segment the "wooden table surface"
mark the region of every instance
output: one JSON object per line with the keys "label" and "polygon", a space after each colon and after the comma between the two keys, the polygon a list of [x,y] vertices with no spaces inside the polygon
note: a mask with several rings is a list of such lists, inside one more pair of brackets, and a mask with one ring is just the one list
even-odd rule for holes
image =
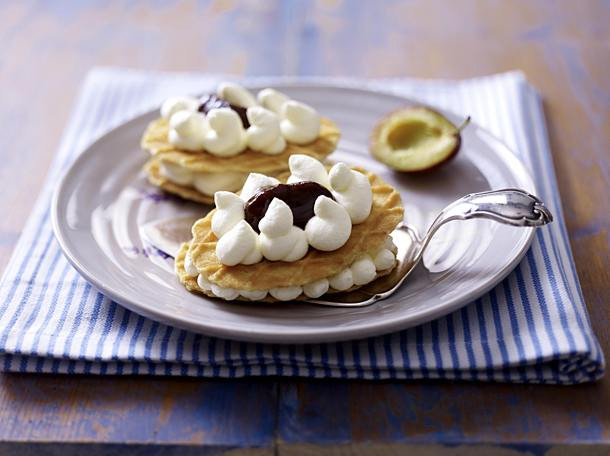
{"label": "wooden table surface", "polygon": [[[6,1],[0,3],[0,189],[0,270],[4,268],[37,195],[85,73],[94,65],[117,65],[150,69],[210,71],[250,75],[297,75],[400,76],[462,78],[520,68],[543,94],[551,144],[570,238],[583,291],[597,336],[606,353],[610,353],[609,196],[610,134],[610,3],[601,1],[396,1],[238,2],[229,0],[202,3],[169,1],[82,2]],[[348,454],[403,454],[406,445],[424,454],[469,454],[472,445],[487,454],[569,454],[608,454],[610,439],[610,378],[591,384],[566,387],[468,383],[323,381],[283,379],[209,380],[203,379],[63,376],[0,374],[0,454],[83,453],[85,443],[89,454],[121,453],[126,447],[149,454],[217,454],[227,451],[237,454]]]}

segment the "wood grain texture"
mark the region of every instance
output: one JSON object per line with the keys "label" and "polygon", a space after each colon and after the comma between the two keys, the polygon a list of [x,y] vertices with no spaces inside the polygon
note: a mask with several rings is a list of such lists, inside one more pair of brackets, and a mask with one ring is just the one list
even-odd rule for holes
{"label": "wood grain texture", "polygon": [[[452,1],[432,0],[394,1],[239,2],[226,0],[203,2],[183,1],[76,2],[10,1],[0,3],[0,85],[3,91],[0,112],[0,271],[6,263],[39,190],[84,75],[93,65],[116,65],[149,69],[207,71],[252,75],[399,76],[461,78],[521,68],[544,97],[550,139],[566,220],[578,271],[595,330],[606,353],[610,353],[609,189],[610,129],[610,4],[606,1]],[[208,447],[211,454],[243,448],[252,453],[270,449],[298,455],[323,445],[332,454],[386,454],[369,442],[398,446],[415,443],[534,445],[536,454],[555,451],[551,445],[566,443],[610,443],[610,380],[574,387],[463,384],[457,383],[374,383],[291,380],[218,381],[159,378],[104,378],[4,375],[0,377],[0,449],[0,454],[24,450],[14,442],[93,442],[167,445],[166,450]]]}
{"label": "wood grain texture", "polygon": [[226,450],[244,448],[254,450],[272,447],[276,425],[277,386],[273,380],[262,379],[230,381],[164,378],[115,377],[97,378],[89,376],[76,377],[45,375],[8,374],[0,376],[0,441],[42,442],[57,441],[68,443],[94,442],[199,446]]}

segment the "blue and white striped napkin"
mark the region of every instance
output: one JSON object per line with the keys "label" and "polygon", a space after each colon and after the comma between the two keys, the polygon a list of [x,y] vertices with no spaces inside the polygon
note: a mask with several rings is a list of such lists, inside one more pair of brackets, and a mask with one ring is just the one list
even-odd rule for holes
{"label": "blue and white striped napkin", "polygon": [[[457,82],[401,79],[383,80],[331,80],[349,85],[394,92],[457,112],[467,112],[516,150],[533,174],[541,197],[547,202],[557,221],[546,228],[537,231],[532,247],[516,270],[490,293],[449,316],[412,329],[380,337],[342,343],[285,346],[244,343],[211,338],[168,327],[128,311],[96,291],[68,264],[53,236],[49,215],[50,198],[60,172],[97,136],[137,114],[157,105],[167,96],[178,93],[203,92],[214,87],[219,78],[189,74],[163,74],[104,68],[90,72],[42,193],[25,228],[0,285],[0,366],[4,371],[71,373],[179,375],[222,377],[266,375],[381,379],[386,378],[440,378],[569,384],[594,380],[602,376],[604,369],[603,355],[591,328],[570,251],[546,133],[540,98],[520,73],[515,72]],[[273,84],[273,79],[256,79],[257,83]]]}

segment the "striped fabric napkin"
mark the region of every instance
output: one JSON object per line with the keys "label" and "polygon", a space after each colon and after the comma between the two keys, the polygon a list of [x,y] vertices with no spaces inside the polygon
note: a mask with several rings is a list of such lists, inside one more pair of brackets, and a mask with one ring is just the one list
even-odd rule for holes
{"label": "striped fabric napkin", "polygon": [[[351,86],[366,87],[402,94],[446,109],[469,114],[516,150],[533,174],[541,197],[547,202],[557,221],[546,228],[537,231],[532,247],[516,270],[490,293],[449,316],[409,330],[370,339],[331,344],[284,346],[245,343],[210,338],[159,324],[122,308],[95,290],[68,264],[53,236],[49,214],[50,197],[60,173],[96,137],[137,114],[154,107],[170,94],[202,92],[213,88],[219,77],[185,74],[163,74],[104,68],[89,73],[42,193],[23,232],[0,284],[0,366],[4,371],[70,373],[180,375],[219,377],[262,375],[380,379],[387,378],[436,378],[569,384],[595,380],[603,375],[604,359],[588,319],[569,246],[546,133],[540,97],[519,72],[461,81],[381,80],[331,80]],[[272,78],[243,81],[273,85]]]}

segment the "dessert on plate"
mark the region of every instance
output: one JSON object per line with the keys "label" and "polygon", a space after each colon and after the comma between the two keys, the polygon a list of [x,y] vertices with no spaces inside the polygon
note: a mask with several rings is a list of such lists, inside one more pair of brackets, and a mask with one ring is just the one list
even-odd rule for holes
{"label": "dessert on plate", "polygon": [[279,179],[257,173],[250,174],[239,194],[221,190],[214,195],[216,208],[193,225],[191,242],[183,244],[175,262],[176,272],[181,282],[188,290],[228,300],[275,301],[316,298],[328,293],[354,290],[392,271],[396,265],[396,249],[389,235],[403,219],[403,209],[399,193],[375,174],[340,163],[328,167],[310,156],[298,154],[289,158],[289,173]]}
{"label": "dessert on plate", "polygon": [[212,205],[216,191],[235,191],[241,188],[250,172],[262,173],[268,176],[277,176],[288,169],[288,158],[294,154],[303,154],[321,160],[334,151],[340,135],[338,127],[330,120],[320,116],[313,107],[292,99],[271,88],[263,89],[255,96],[243,87],[233,83],[221,83],[216,94],[206,95],[199,99],[185,96],[167,98],[160,109],[161,117],[151,122],[144,133],[141,142],[142,148],[150,152],[150,158],[145,167],[150,183],[186,199]]}

